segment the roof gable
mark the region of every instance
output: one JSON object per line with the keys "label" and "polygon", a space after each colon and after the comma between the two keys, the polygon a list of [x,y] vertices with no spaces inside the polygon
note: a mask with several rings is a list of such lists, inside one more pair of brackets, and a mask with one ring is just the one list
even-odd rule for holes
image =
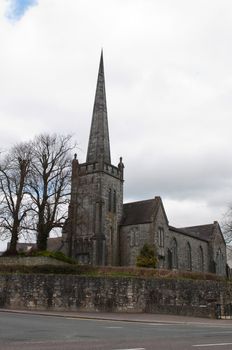
{"label": "roof gable", "polygon": [[172,226],[169,226],[169,230],[174,232],[179,233],[183,235],[188,236],[193,238],[198,239],[202,241],[208,242],[208,238],[207,240],[206,238],[201,236],[202,235],[197,234],[192,231],[188,230],[185,229],[187,228],[176,228]]}
{"label": "roof gable", "polygon": [[160,207],[162,207],[166,220],[167,220],[166,214],[163,207],[162,202],[160,197],[156,197],[153,199],[128,203],[124,204],[123,207],[123,213],[121,223],[122,226],[149,223],[153,221],[157,214]]}
{"label": "roof gable", "polygon": [[209,242],[212,238],[213,237],[214,229],[215,228],[214,224],[207,224],[203,225],[197,225],[199,226],[184,227],[179,229],[182,230],[194,237],[197,238],[205,240]]}

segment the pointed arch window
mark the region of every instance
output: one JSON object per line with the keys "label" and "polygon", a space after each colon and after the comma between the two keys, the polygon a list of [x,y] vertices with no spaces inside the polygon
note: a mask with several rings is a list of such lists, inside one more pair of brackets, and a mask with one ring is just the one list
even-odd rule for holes
{"label": "pointed arch window", "polygon": [[186,246],[186,260],[187,270],[191,270],[190,271],[192,270],[192,255],[190,243],[188,242]]}
{"label": "pointed arch window", "polygon": [[112,192],[111,187],[108,192],[108,211],[111,212],[112,208]]}
{"label": "pointed arch window", "polygon": [[173,238],[171,247],[172,259],[172,267],[173,269],[177,269],[178,267],[178,260],[177,247],[178,249],[177,244],[177,242],[175,238]]}
{"label": "pointed arch window", "polygon": [[198,261],[199,271],[203,272],[204,270],[204,259],[203,248],[200,246],[198,250]]}
{"label": "pointed arch window", "polygon": [[159,227],[158,230],[158,241],[159,247],[163,248],[164,246],[164,231],[163,227]]}
{"label": "pointed arch window", "polygon": [[220,248],[219,248],[217,252],[216,259],[216,273],[219,274],[223,274],[224,270],[223,272],[223,255]]}
{"label": "pointed arch window", "polygon": [[117,200],[116,195],[116,190],[114,190],[113,195],[113,212],[116,213]]}
{"label": "pointed arch window", "polygon": [[130,247],[140,246],[139,245],[139,232],[137,228],[133,228],[129,231],[128,238],[130,243]]}
{"label": "pointed arch window", "polygon": [[110,226],[110,232],[109,241],[110,247],[113,243],[113,228],[114,227]]}

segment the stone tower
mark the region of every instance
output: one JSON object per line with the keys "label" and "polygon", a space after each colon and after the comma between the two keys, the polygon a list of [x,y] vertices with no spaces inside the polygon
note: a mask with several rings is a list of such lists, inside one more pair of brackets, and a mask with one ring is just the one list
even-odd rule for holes
{"label": "stone tower", "polygon": [[123,170],[124,166],[121,157],[118,166],[111,165],[111,161],[109,135],[107,111],[103,57],[103,52],[101,54],[95,98],[87,154],[86,163],[79,164],[75,154],[73,161],[72,170],[71,198],[69,209],[69,216],[64,229],[63,235],[65,239],[67,253],[72,256],[78,259],[80,263],[87,263],[95,265],[115,265],[119,264],[119,224],[121,219],[123,206]]}

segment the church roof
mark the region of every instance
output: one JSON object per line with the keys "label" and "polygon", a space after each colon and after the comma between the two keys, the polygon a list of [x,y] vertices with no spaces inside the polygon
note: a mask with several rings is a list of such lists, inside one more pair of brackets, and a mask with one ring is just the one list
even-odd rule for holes
{"label": "church roof", "polygon": [[123,214],[121,222],[121,225],[125,226],[128,225],[132,225],[148,223],[153,221],[154,216],[157,212],[159,207],[160,202],[160,198],[158,197],[156,197],[153,199],[128,203],[124,204],[123,207]]}
{"label": "church roof", "polygon": [[108,126],[107,109],[106,100],[105,83],[104,70],[103,57],[103,53],[101,53],[100,63],[99,67],[97,84],[94,105],[91,126],[90,134],[89,139],[86,163],[93,163],[97,162],[102,161],[109,164],[111,163],[110,150],[109,133]]}
{"label": "church roof", "polygon": [[207,224],[203,225],[197,225],[199,226],[184,227],[179,229],[182,230],[187,233],[193,236],[194,237],[208,241],[210,241],[212,238],[215,226],[215,224]]}
{"label": "church roof", "polygon": [[[178,233],[195,238],[199,239],[200,240],[208,242],[210,240],[204,236],[206,235],[201,235],[199,231],[197,232],[193,232],[195,231],[191,230],[191,227],[183,228],[176,228],[172,226],[169,226],[169,228],[170,230],[175,232]],[[203,227],[201,226],[195,226],[198,227]],[[207,225],[202,225],[205,226]]]}

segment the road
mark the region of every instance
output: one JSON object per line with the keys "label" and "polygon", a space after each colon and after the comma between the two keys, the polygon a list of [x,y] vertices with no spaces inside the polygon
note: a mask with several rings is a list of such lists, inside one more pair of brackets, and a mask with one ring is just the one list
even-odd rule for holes
{"label": "road", "polygon": [[209,349],[218,350],[232,350],[232,321],[220,323],[210,323],[206,320],[192,323],[162,322],[151,323],[88,319],[81,319],[74,317],[64,317],[14,313],[0,312],[0,350],[13,350],[17,349],[24,350],[87,350],[126,350],[170,350],[205,350]]}

